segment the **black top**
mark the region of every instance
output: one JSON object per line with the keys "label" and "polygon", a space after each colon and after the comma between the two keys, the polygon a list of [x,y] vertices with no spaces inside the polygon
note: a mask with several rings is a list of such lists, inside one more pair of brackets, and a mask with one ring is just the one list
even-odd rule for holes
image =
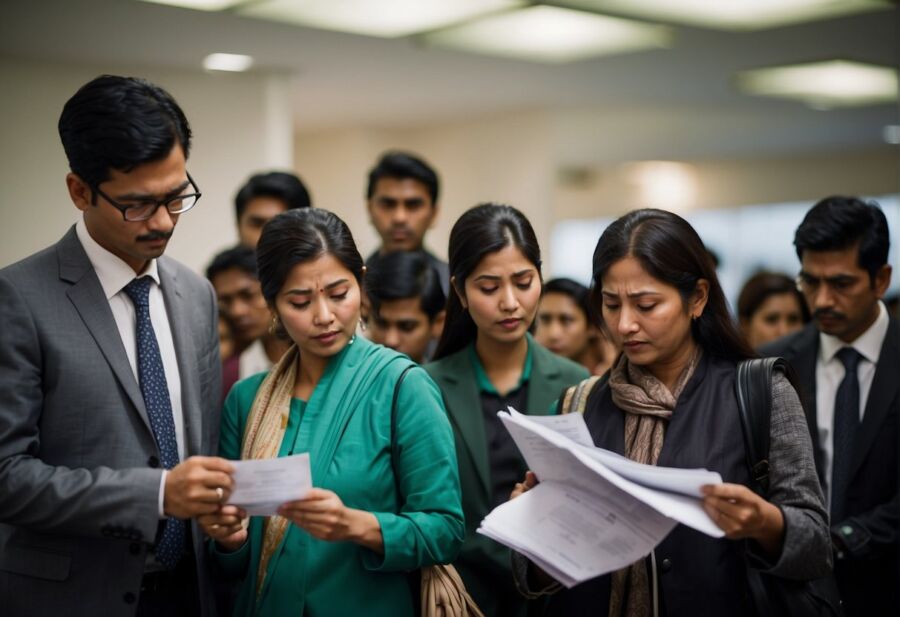
{"label": "black top", "polygon": [[514,485],[524,476],[526,466],[511,436],[498,417],[497,412],[511,406],[520,411],[524,411],[526,407],[528,391],[527,381],[505,395],[483,390],[479,391],[483,416],[490,469],[492,508],[508,501]]}

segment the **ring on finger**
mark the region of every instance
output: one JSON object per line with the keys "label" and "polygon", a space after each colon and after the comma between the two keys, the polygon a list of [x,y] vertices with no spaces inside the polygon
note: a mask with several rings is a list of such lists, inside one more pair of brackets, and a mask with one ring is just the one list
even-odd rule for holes
{"label": "ring on finger", "polygon": [[221,487],[216,487],[215,491],[217,495],[219,503],[220,501],[221,503],[224,499],[224,489]]}

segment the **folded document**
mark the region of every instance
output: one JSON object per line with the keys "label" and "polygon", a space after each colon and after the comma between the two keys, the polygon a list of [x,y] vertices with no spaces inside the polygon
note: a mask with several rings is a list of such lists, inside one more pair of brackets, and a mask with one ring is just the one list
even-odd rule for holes
{"label": "folded document", "polygon": [[232,461],[234,487],[227,503],[243,508],[250,516],[268,516],[275,515],[279,506],[287,502],[302,499],[312,487],[309,452],[285,457]]}
{"label": "folded document", "polygon": [[478,532],[522,553],[567,588],[630,564],[646,556],[679,522],[713,537],[724,535],[702,508],[701,486],[722,483],[720,474],[702,469],[675,469],[640,464],[609,451],[594,447],[582,415],[577,413],[555,416],[527,416],[512,409],[498,414],[531,469],[541,481],[538,485],[518,498],[496,507],[481,523]]}

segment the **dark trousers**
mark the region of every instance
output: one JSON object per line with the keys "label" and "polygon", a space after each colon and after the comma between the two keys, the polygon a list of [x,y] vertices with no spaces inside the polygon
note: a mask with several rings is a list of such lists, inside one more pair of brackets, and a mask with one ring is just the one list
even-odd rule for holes
{"label": "dark trousers", "polygon": [[174,570],[146,573],[142,579],[141,590],[138,602],[137,617],[197,617],[201,614],[195,560],[193,554],[186,554]]}

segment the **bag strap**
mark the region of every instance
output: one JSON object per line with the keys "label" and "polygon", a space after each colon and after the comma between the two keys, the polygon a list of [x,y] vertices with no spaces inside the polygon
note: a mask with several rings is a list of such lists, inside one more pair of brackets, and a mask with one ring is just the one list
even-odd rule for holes
{"label": "bag strap", "polygon": [[397,494],[401,495],[399,480],[396,467],[397,451],[396,435],[398,399],[401,385],[408,372],[417,365],[411,363],[400,374],[394,388],[391,405],[391,464],[394,477]]}
{"label": "bag strap", "polygon": [[771,358],[755,358],[742,361],[738,364],[735,382],[735,389],[745,449],[747,466],[753,483],[753,490],[764,497],[769,491],[769,454],[772,398],[772,376],[777,369],[788,376],[790,370],[785,360],[781,358]]}
{"label": "bag strap", "polygon": [[590,395],[599,383],[606,383],[608,372],[602,376],[592,376],[565,390],[558,407],[558,414],[577,413],[584,413]]}

